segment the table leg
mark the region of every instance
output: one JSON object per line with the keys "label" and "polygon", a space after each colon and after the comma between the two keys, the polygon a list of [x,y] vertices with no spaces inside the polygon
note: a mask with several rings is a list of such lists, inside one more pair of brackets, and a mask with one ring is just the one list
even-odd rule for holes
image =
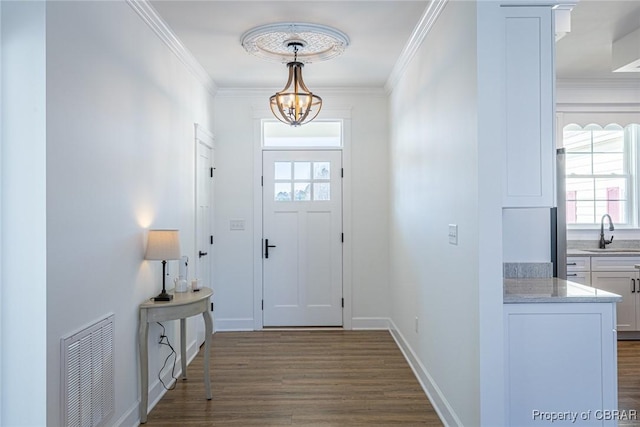
{"label": "table leg", "polygon": [[187,339],[186,328],[186,319],[181,317],[180,322],[180,338],[181,342],[180,346],[182,371],[182,379],[185,380],[187,379],[187,367],[186,344]]}
{"label": "table leg", "polygon": [[213,332],[212,329],[213,327],[210,313],[206,310],[203,314],[205,329],[205,343],[204,362],[203,360],[204,368],[204,379],[206,395],[207,401],[212,399],[210,379],[210,372],[209,367],[210,363],[210,359],[211,341]]}
{"label": "table leg", "polygon": [[147,311],[143,309],[140,312],[140,319],[138,337],[140,365],[140,375],[141,399],[139,409],[140,423],[146,423],[147,419],[148,401],[148,332]]}

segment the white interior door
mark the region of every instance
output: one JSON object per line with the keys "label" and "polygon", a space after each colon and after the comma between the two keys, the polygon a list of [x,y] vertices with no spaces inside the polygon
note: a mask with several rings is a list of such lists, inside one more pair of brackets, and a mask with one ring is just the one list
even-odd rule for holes
{"label": "white interior door", "polygon": [[263,326],[342,326],[342,152],[324,151],[263,151]]}
{"label": "white interior door", "polygon": [[[213,288],[212,279],[212,262],[213,238],[212,228],[213,200],[214,151],[212,138],[205,137],[200,129],[196,136],[196,236],[195,261],[191,263],[194,269],[191,277],[200,279],[202,286]],[[204,342],[204,323],[198,316],[197,340],[198,346]]]}

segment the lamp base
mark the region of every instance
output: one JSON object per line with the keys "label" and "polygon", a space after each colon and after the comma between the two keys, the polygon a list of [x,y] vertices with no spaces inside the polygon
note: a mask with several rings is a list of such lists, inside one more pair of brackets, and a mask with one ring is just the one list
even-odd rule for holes
{"label": "lamp base", "polygon": [[173,299],[173,295],[169,294],[165,292],[162,292],[157,296],[152,299],[155,301],[170,301]]}

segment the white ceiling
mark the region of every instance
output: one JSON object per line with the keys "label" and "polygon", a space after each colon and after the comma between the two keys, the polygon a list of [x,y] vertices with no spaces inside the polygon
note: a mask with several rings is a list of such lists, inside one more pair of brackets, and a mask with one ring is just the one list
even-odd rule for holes
{"label": "white ceiling", "polygon": [[557,77],[561,79],[636,79],[640,80],[640,73],[612,73],[611,68],[611,50],[612,42],[626,35],[640,27],[640,0],[580,0],[571,13],[571,32],[558,41],[556,48],[556,69]]}
{"label": "white ceiling", "polygon": [[249,29],[261,25],[282,22],[301,22],[328,25],[346,33],[350,39],[350,45],[341,57],[306,65],[303,74],[307,85],[313,90],[317,87],[383,87],[419,19],[428,4],[427,0],[321,1],[222,1],[218,0],[198,1],[175,1],[157,0],[150,3],[201,64],[220,88],[282,88],[286,82],[287,73],[285,65],[266,61],[248,54],[240,44],[241,35]]}
{"label": "white ceiling", "polygon": [[[219,88],[269,88],[280,89],[286,81],[286,65],[269,62],[248,54],[240,44],[240,38],[245,31],[260,25],[281,22],[304,22],[328,25],[347,33],[351,43],[342,56],[326,61],[309,64],[304,69],[305,82],[312,89],[320,87],[379,88],[383,87],[428,4],[429,0],[355,0],[349,1],[327,0],[242,1],[234,0],[151,0],[152,5],[181,41],[201,64]],[[611,73],[611,45],[613,41],[640,27],[640,0],[581,0],[573,10],[571,32],[557,43],[557,76],[561,79],[640,79],[640,73]]]}

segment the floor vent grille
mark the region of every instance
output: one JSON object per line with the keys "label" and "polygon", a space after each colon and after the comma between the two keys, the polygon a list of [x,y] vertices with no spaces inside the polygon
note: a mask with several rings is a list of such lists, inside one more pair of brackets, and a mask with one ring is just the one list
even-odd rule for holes
{"label": "floor vent grille", "polygon": [[68,337],[62,339],[62,366],[63,426],[68,427],[97,427],[104,426],[106,422],[114,413],[114,316],[110,315],[94,324]]}

